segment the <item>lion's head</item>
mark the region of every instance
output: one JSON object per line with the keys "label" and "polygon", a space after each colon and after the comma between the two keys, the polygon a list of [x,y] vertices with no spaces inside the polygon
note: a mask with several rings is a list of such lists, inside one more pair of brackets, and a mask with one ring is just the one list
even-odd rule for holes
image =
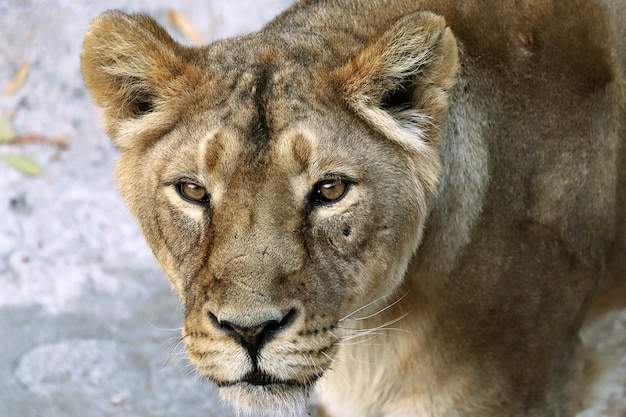
{"label": "lion's head", "polygon": [[141,225],[150,246],[185,304],[183,337],[188,354],[200,372],[218,385],[221,395],[243,409],[280,409],[305,400],[310,389],[331,365],[352,318],[364,317],[394,295],[421,237],[429,199],[434,195],[441,169],[437,149],[438,133],[447,110],[446,90],[453,86],[457,68],[456,41],[440,16],[419,12],[399,21],[364,45],[337,47],[333,54],[314,36],[307,40],[308,47],[293,48],[301,39],[269,30],[195,49],[178,45],[149,17],[108,12],[94,21],[86,38],[82,61],[86,84],[104,113],[106,129],[122,153],[116,176],[122,193]]}

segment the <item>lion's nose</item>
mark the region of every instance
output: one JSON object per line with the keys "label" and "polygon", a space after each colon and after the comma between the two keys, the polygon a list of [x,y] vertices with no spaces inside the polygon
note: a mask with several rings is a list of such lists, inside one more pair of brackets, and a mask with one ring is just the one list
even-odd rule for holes
{"label": "lion's nose", "polygon": [[228,334],[248,350],[252,359],[256,358],[257,353],[263,344],[268,342],[275,334],[288,328],[295,320],[296,310],[293,309],[279,319],[270,319],[257,324],[250,324],[244,325],[243,322],[249,323],[250,320],[243,318],[232,318],[219,320],[213,313],[209,312],[209,317],[216,327],[222,331]]}

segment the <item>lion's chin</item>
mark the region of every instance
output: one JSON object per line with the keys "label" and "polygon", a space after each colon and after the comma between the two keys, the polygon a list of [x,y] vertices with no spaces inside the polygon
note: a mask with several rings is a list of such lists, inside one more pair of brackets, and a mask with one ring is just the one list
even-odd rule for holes
{"label": "lion's chin", "polygon": [[283,415],[286,416],[296,416],[307,415],[307,403],[310,392],[310,388],[301,384],[280,383],[261,385],[255,385],[245,382],[242,382],[225,386],[219,388],[219,393],[222,399],[228,402],[240,413],[244,415],[253,414],[258,415],[259,413],[271,416]]}

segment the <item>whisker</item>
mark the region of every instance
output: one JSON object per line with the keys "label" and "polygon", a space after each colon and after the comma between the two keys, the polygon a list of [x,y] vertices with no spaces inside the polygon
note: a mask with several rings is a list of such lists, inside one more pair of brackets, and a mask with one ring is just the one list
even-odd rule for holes
{"label": "whisker", "polygon": [[371,331],[382,330],[389,327],[390,326],[397,323],[409,315],[408,311],[398,317],[390,320],[378,326],[368,329],[356,329],[346,328],[345,331],[360,332],[367,332]]}
{"label": "whisker", "polygon": [[[315,369],[317,373],[321,375],[322,374],[324,373],[324,369],[318,365],[316,364],[314,360],[310,354],[305,354],[307,355],[304,355],[305,360],[311,367],[311,368]],[[321,354],[325,356],[332,361],[332,360],[325,352],[321,351],[320,352]]]}
{"label": "whisker", "polygon": [[179,337],[177,341],[173,347],[170,350],[168,357],[165,362],[164,367],[171,363],[172,358],[180,359],[187,355],[183,348],[183,350],[176,352],[176,350],[180,348],[181,345],[184,341],[184,337]]}
{"label": "whisker", "polygon": [[395,301],[378,311],[368,316],[358,318],[350,319],[355,321],[364,320],[374,317],[393,307],[399,303],[408,295],[408,290],[407,292]]}
{"label": "whisker", "polygon": [[386,306],[382,309],[377,312],[370,315],[366,317],[351,319],[350,317],[367,308],[384,299],[392,296],[393,292],[387,294],[382,296],[363,306],[357,309],[343,318],[338,321],[341,322],[347,320],[362,320],[370,318],[385,311],[390,308],[396,305],[408,295],[409,291],[408,289],[404,294],[392,303]]}
{"label": "whisker", "polygon": [[387,332],[391,331],[392,332],[406,333],[407,334],[415,335],[415,332],[405,329],[394,327],[387,327],[385,328],[376,328],[359,330],[351,329],[345,329],[347,336],[342,339],[345,340],[348,338],[357,337],[371,332],[375,332],[382,335],[389,335]]}
{"label": "whisker", "polygon": [[349,342],[350,341],[359,339],[368,336],[373,336],[388,335],[388,334],[378,330],[369,330],[371,331],[366,331],[346,337],[342,340],[342,344],[345,345],[345,342]]}
{"label": "whisker", "polygon": [[183,329],[183,327],[175,328],[161,328],[155,325],[148,319],[146,319],[146,323],[151,327],[154,329],[161,331],[172,331],[180,333]]}
{"label": "whisker", "polygon": [[196,367],[191,363],[188,363],[183,369],[187,368],[187,372],[185,373],[185,377],[187,378],[191,376],[193,373],[193,377],[192,379],[193,383],[196,383],[202,376],[198,371]]}
{"label": "whisker", "polygon": [[[362,344],[382,335],[386,336],[390,336],[389,331],[402,332],[409,334],[413,334],[414,333],[405,329],[389,327],[406,317],[409,313],[405,313],[399,317],[388,321],[379,326],[368,329],[343,329],[347,334],[347,336],[339,339],[342,346],[353,346],[357,344]],[[366,339],[350,343],[345,343],[346,341],[350,342],[367,336],[371,336]]]}
{"label": "whisker", "polygon": [[[343,343],[342,346],[347,347],[352,347],[361,345],[374,346],[376,345],[368,342],[370,342],[374,340],[378,336],[374,335],[373,335],[369,337],[364,339],[352,341],[348,343]],[[373,363],[371,362],[366,362],[369,363]]]}
{"label": "whisker", "polygon": [[392,292],[378,298],[363,306],[355,310],[344,317],[338,320],[339,322],[347,320],[349,317],[365,309],[382,300],[392,295],[394,293]]}
{"label": "whisker", "polygon": [[[328,331],[328,333],[338,341],[341,341],[341,338],[333,332],[332,331]],[[342,328],[341,327],[342,331],[349,330],[347,329],[345,329],[345,330]],[[352,330],[352,329],[348,329],[350,330]]]}
{"label": "whisker", "polygon": [[184,353],[180,353],[175,355],[170,355],[170,356],[163,366],[164,368],[167,366],[177,363],[185,363],[189,360],[188,356]]}

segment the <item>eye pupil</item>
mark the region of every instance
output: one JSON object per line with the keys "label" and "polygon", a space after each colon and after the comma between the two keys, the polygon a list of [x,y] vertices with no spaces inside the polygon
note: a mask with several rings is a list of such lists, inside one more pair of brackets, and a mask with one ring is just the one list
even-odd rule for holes
{"label": "eye pupil", "polygon": [[209,196],[205,188],[195,183],[187,182],[182,182],[177,185],[178,192],[182,198],[192,203],[199,203],[203,204],[209,202]]}
{"label": "eye pupil", "polygon": [[334,179],[332,180],[326,180],[316,184],[312,197],[312,202],[320,204],[338,202],[347,192],[348,188],[348,184],[346,181],[339,179]]}

